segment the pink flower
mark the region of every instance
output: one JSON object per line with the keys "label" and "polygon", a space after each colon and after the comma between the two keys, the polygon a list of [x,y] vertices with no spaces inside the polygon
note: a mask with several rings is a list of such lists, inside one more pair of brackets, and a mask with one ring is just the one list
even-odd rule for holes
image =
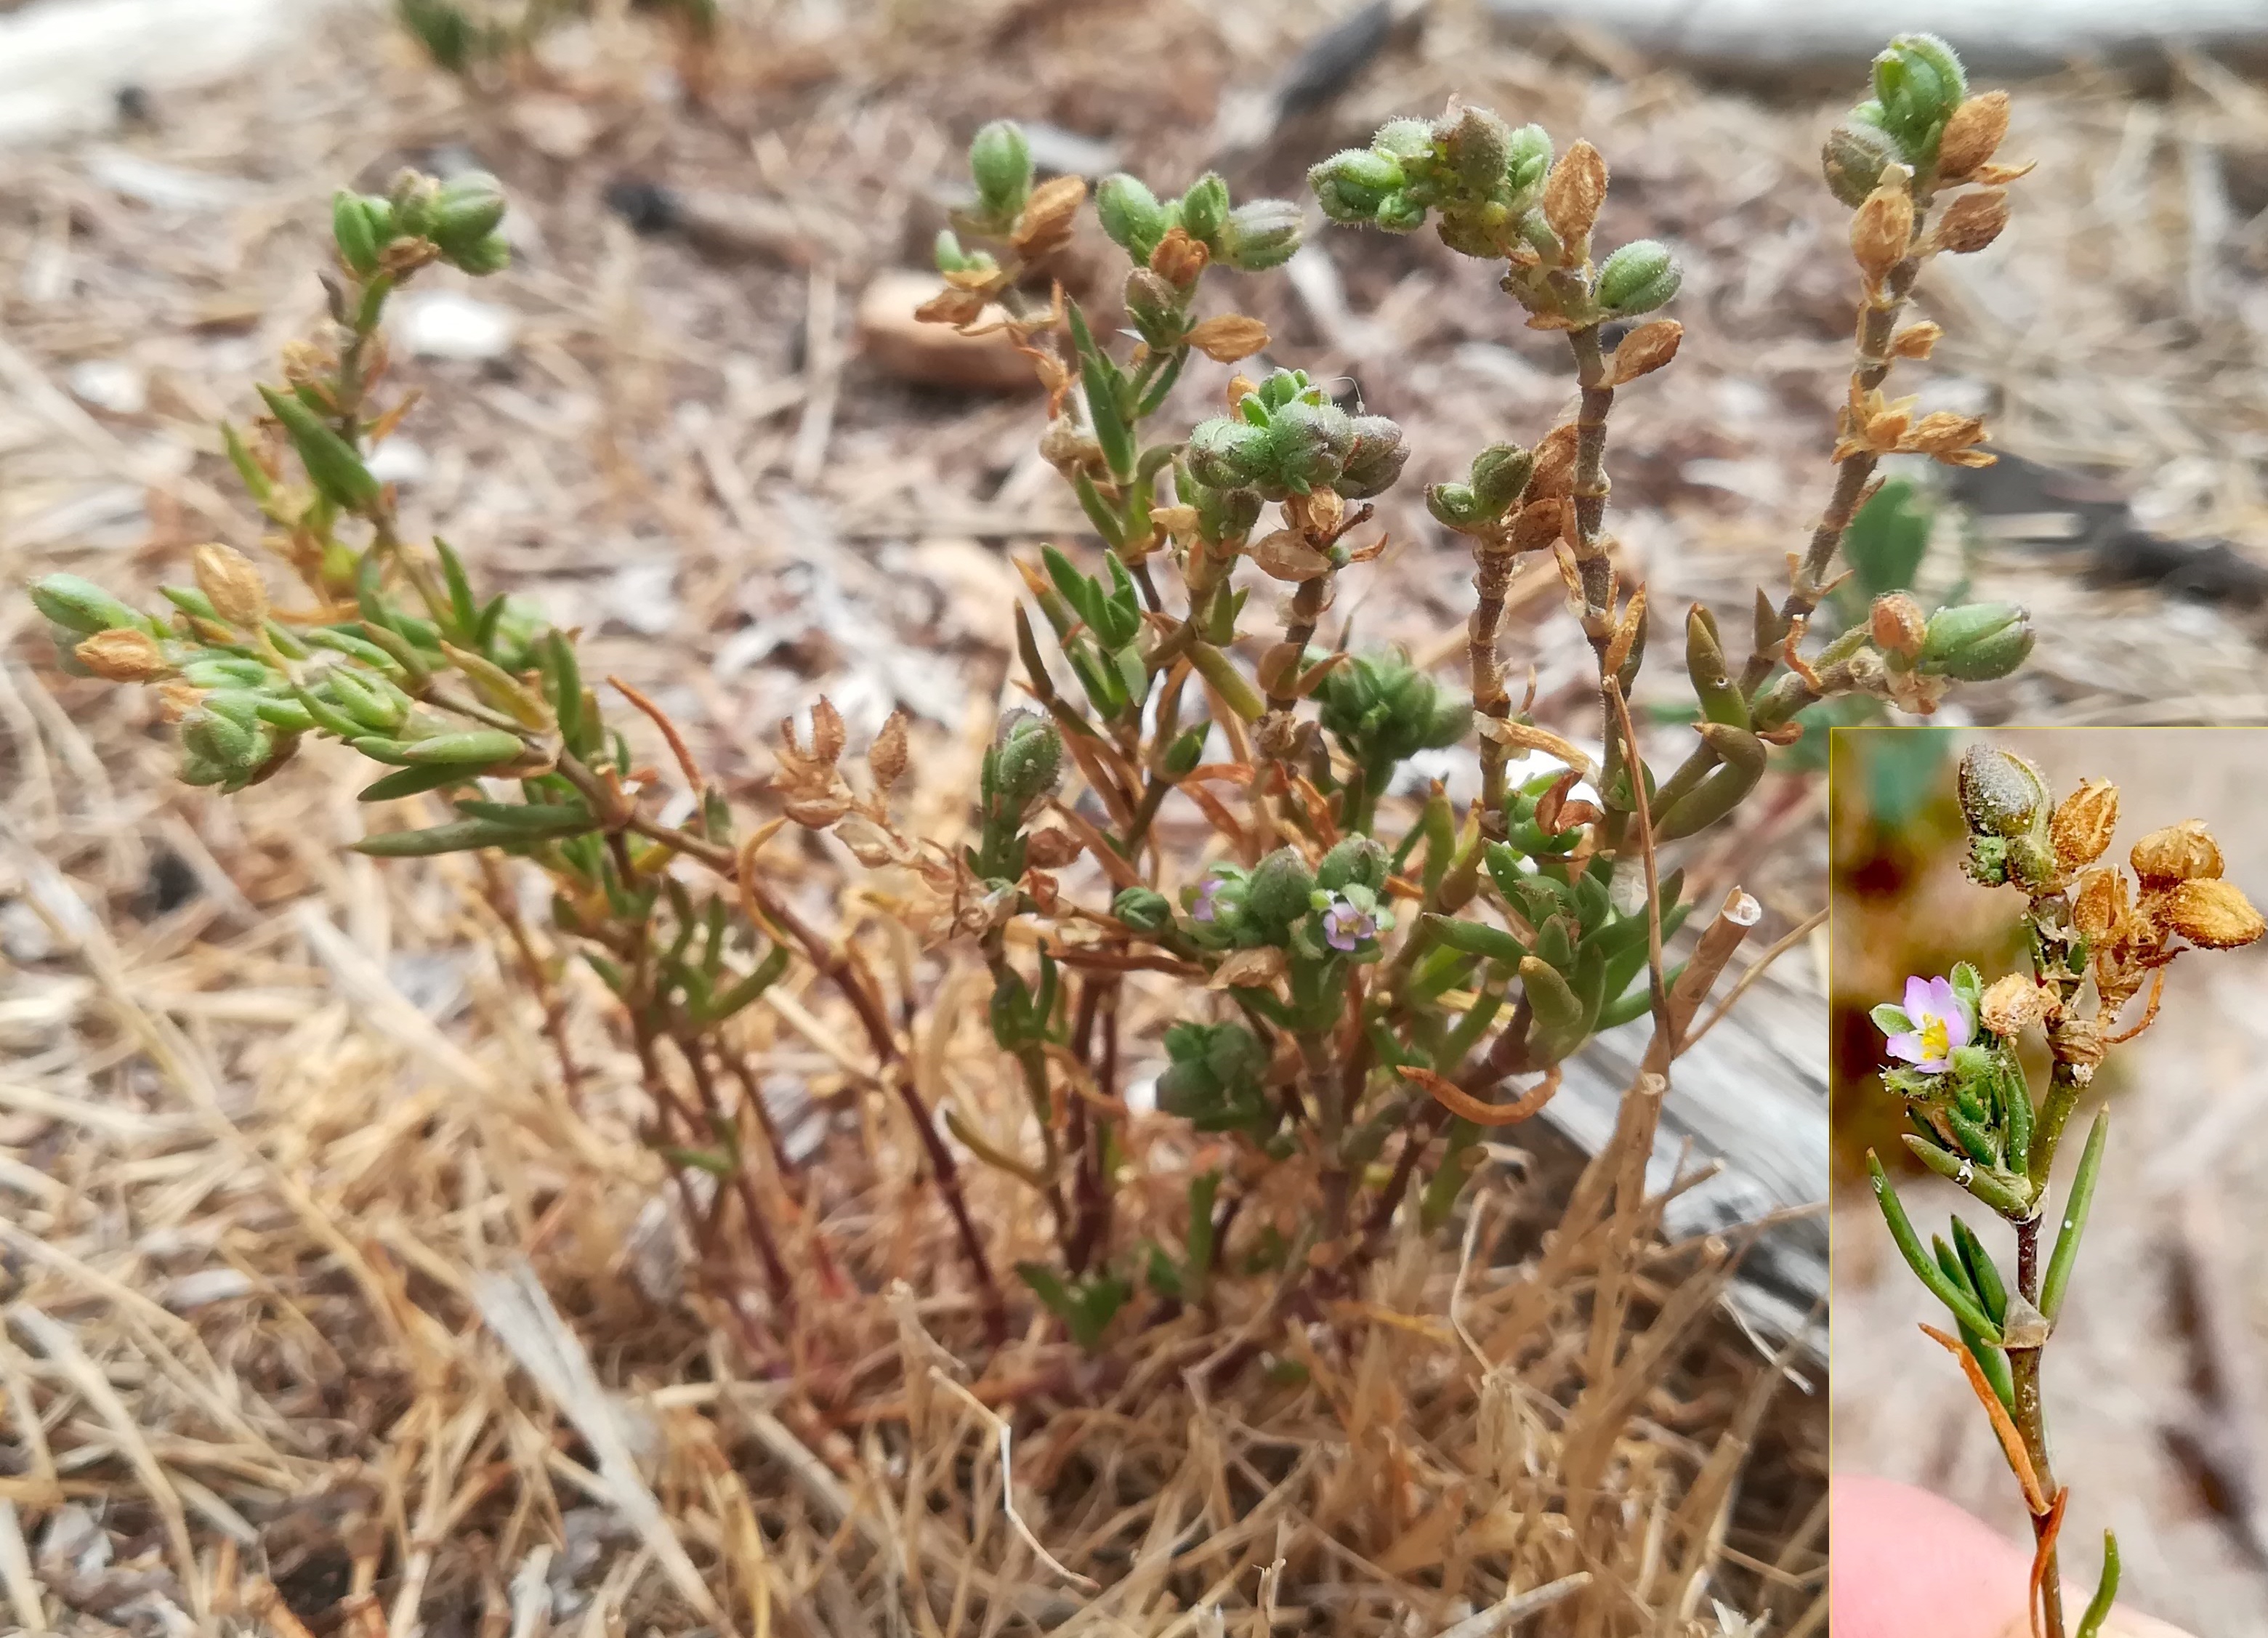
{"label": "pink flower", "polygon": [[1951,1052],[1970,1043],[1975,1024],[1968,1007],[1948,978],[1910,977],[1905,983],[1903,1009],[1911,1029],[1889,1034],[1885,1046],[1889,1055],[1926,1072],[1942,1072],[1950,1066]]}

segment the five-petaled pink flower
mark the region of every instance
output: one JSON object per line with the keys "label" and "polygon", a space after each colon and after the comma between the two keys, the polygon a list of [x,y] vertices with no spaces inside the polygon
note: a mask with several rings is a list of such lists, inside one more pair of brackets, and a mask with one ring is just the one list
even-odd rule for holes
{"label": "five-petaled pink flower", "polygon": [[1906,981],[1902,1007],[1912,1027],[1909,1031],[1890,1034],[1885,1045],[1890,1056],[1911,1064],[1924,1072],[1941,1072],[1949,1068],[1952,1051],[1970,1043],[1975,1024],[1968,1007],[1948,978],[1910,977]]}

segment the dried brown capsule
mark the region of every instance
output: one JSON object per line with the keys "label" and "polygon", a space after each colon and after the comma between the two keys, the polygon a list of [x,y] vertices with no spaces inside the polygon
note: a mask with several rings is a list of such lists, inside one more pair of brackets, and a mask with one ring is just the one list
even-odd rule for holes
{"label": "dried brown capsule", "polygon": [[2261,938],[2268,925],[2235,884],[2214,877],[2183,880],[2175,887],[2160,914],[2164,925],[2193,944],[2206,948],[2232,948],[2250,944]]}
{"label": "dried brown capsule", "polygon": [[2059,866],[2067,872],[2092,864],[2106,852],[2117,822],[2119,801],[2117,786],[2107,780],[2085,780],[2056,808],[2051,823],[2051,836]]}
{"label": "dried brown capsule", "polygon": [[2222,854],[2201,820],[2192,819],[2148,833],[2135,844],[2129,857],[2133,868],[2146,889],[2161,889],[2186,880],[2218,878],[2223,872]]}

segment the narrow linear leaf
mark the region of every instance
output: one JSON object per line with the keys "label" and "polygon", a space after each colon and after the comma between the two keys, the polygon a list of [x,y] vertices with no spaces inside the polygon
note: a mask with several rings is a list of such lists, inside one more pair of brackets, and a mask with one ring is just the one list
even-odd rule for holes
{"label": "narrow linear leaf", "polygon": [[1896,1244],[1915,1274],[1962,1322],[1970,1326],[1983,1339],[1998,1344],[2001,1333],[1976,1301],[1948,1277],[1923,1246],[1879,1158],[1870,1149],[1867,1159],[1873,1189]]}
{"label": "narrow linear leaf", "polygon": [[2099,1174],[2109,1127],[2109,1110],[2103,1110],[2096,1114],[2064,1212],[2057,1242],[2041,1288],[2040,1310],[2051,1324],[2056,1319],[2074,1267],[2080,1243],[2085,1228]]}

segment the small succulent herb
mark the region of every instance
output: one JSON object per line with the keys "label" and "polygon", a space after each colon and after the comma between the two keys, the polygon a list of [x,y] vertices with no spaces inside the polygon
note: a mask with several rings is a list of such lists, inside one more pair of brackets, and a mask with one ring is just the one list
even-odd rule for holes
{"label": "small succulent herb", "polygon": [[[1011,1334],[1008,1292],[962,1184],[970,1164],[993,1170],[1044,1210],[1056,1251],[1020,1270],[1035,1299],[1080,1345],[1101,1347],[1125,1304],[1200,1299],[1226,1270],[1274,1280],[1254,1330],[1355,1289],[1413,1197],[1427,1228],[1455,1210],[1487,1129],[1531,1118],[1554,1094],[1561,1065],[1603,1029],[1652,1017],[1646,1074],[1667,1075],[1700,1004],[1755,918],[1753,900],[1697,906],[1662,853],[1740,814],[1816,703],[1878,698],[1924,712],[1963,681],[2012,670],[2030,640],[2020,609],[1889,609],[1808,646],[1805,634],[1883,454],[1983,464],[1983,424],[1882,395],[1894,364],[1925,357],[1935,327],[1897,323],[1922,263],[1989,239],[2016,170],[1992,164],[2006,99],[1969,97],[1942,47],[1901,41],[1827,153],[1828,181],[1851,203],[1860,319],[1830,503],[1782,595],[1757,594],[1751,637],[1732,640],[1705,608],[1665,610],[1617,572],[1607,513],[1612,404],[1676,358],[1681,252],[1659,241],[1600,242],[1606,158],[1477,107],[1388,122],[1367,146],[1322,160],[1308,182],[1332,222],[1440,238],[1496,269],[1514,321],[1564,336],[1580,407],[1562,423],[1505,430],[1424,499],[1476,567],[1462,675],[1438,676],[1400,651],[1351,652],[1321,634],[1336,601],[1385,547],[1372,503],[1402,483],[1410,450],[1392,418],[1351,411],[1301,368],[1256,363],[1272,339],[1233,299],[1299,250],[1303,210],[1201,174],[1172,191],[1128,174],[1104,179],[1091,205],[1124,257],[1124,329],[1098,328],[1057,278],[1090,200],[1080,178],[1039,175],[1025,134],[1001,120],[974,133],[965,199],[933,249],[941,287],[919,316],[970,332],[1005,330],[1048,391],[1039,444],[1093,531],[1023,561],[1014,660],[1029,702],[1002,717],[983,756],[968,823],[949,843],[909,830],[893,795],[915,763],[906,719],[894,716],[858,764],[830,704],[781,728],[767,825],[736,809],[652,701],[586,676],[576,638],[481,580],[448,542],[410,541],[369,455],[409,408],[387,394],[382,320],[393,293],[436,262],[484,277],[509,265],[507,201],[493,177],[401,175],[384,195],[340,194],[331,204],[330,325],[289,351],[256,424],[224,430],[229,456],[297,590],[270,609],[269,571],[216,543],[154,615],[66,575],[33,588],[67,668],[156,689],[189,782],[231,792],[277,774],[308,735],[339,740],[363,756],[372,855],[502,855],[544,873],[555,929],[615,994],[652,1106],[647,1137],[664,1161],[729,1182],[747,1243],[773,1310],[792,1317],[799,1284],[780,1241],[793,1226],[832,1282],[825,1224],[774,1210],[766,1172],[801,1190],[727,1025],[793,969],[806,969],[856,1021],[871,1083],[899,1101],[952,1221],[962,1278],[995,1341]],[[892,871],[908,924],[983,961],[990,1040],[1030,1118],[1003,1133],[929,1103],[916,1049],[953,1028],[919,985],[888,999],[851,918],[814,926],[771,877],[758,845],[778,823],[832,835],[865,867]],[[1123,1133],[1131,1065],[1162,1057],[1157,1106],[1203,1139],[1191,1176],[1219,1177],[1145,1295],[1112,1273],[1146,1243]],[[1556,727],[1508,690],[1503,630],[1511,578],[1523,562],[1557,567],[1593,658],[1592,703]],[[468,72],[548,11],[405,0],[404,17],[444,64]],[[1647,760],[1629,702],[1669,618],[1695,734],[1675,767]],[[1133,972],[1182,987],[1182,1020],[1155,1041],[1122,1040],[1120,996]],[[1482,779],[1462,811],[1440,786],[1407,791],[1411,759],[1476,741]],[[649,718],[671,748],[680,785],[632,758],[620,704]],[[1995,832],[1979,867],[2035,874],[2019,837]],[[2192,890],[2169,911],[2201,929],[2216,906]],[[1683,968],[1665,948],[1690,916],[1704,927]]]}
{"label": "small succulent herb", "polygon": [[[2043,1266],[2040,1243],[2051,1169],[2066,1124],[2110,1047],[2132,1039],[2156,1021],[2166,970],[2185,950],[2231,948],[2260,940],[2268,926],[2241,890],[2222,877],[2219,846],[2197,820],[2149,834],[2132,847],[2129,873],[2100,862],[2117,823],[2117,789],[2090,779],[2057,803],[2038,770],[2005,749],[1980,744],[1962,758],[1957,788],[1970,837],[1970,874],[1982,886],[2019,888],[2032,969],[1990,982],[1964,963],[1950,977],[1908,979],[1902,1003],[1877,1006],[1872,1015],[1897,1066],[1884,1072],[1885,1088],[1903,1100],[1913,1129],[1903,1140],[1917,1158],[2008,1222],[2016,1243],[2016,1278],[2007,1278],[1976,1234],[1956,1215],[1951,1240],[1924,1248],[1881,1161],[1868,1155],[1873,1185],[1892,1237],[1911,1269],[1954,1317],[1956,1335],[1922,1329],[1956,1354],[1994,1427],[2034,1519],[2036,1628],[2059,1638],[2067,1631],[2055,1548],[2066,1495],[2053,1480],[2040,1387],[2042,1361],[2068,1291],[2109,1137],[2109,1111],[2095,1115],[2049,1258]],[[2080,1638],[2096,1638],[2117,1587],[2116,1538],[2107,1536],[2103,1580],[2074,1630]],[[2044,1035],[2051,1062],[2048,1091],[2037,1104],[2014,1047],[2035,1028]],[[2151,992],[2139,1019],[2121,1032],[2114,1028],[2146,982]]]}

